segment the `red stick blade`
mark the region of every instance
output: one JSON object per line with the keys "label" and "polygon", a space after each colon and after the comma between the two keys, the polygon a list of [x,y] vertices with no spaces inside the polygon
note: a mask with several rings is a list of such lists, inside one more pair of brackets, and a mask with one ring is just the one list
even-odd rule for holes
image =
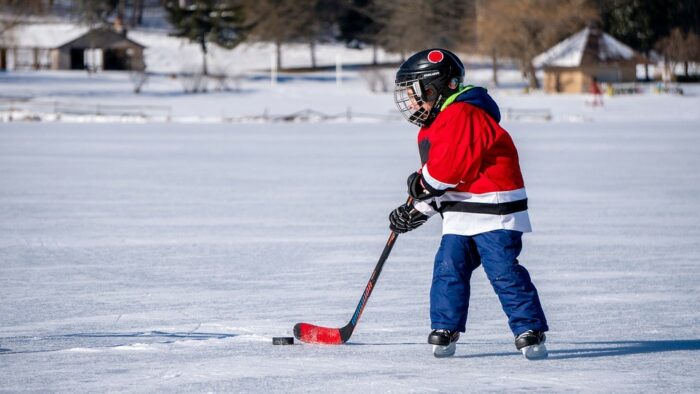
{"label": "red stick blade", "polygon": [[294,326],[294,336],[298,339],[306,343],[327,344],[340,344],[344,343],[341,337],[340,329],[336,328],[332,328],[322,327],[306,323],[299,323]]}

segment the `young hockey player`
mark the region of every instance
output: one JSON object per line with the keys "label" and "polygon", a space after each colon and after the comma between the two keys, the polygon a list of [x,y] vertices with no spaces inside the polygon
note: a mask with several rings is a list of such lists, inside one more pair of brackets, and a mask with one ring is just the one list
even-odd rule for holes
{"label": "young hockey player", "polygon": [[510,135],[499,125],[500,113],[497,105],[484,88],[461,85],[464,75],[464,67],[456,55],[444,49],[431,49],[416,53],[403,63],[396,74],[395,99],[398,108],[408,121],[420,127],[418,142],[422,168],[408,177],[408,192],[414,201],[400,206],[390,213],[390,228],[397,233],[411,231],[424,223],[431,216],[439,212],[443,221],[443,237],[435,258],[430,299],[431,332],[428,338],[436,357],[453,356],[461,332],[465,332],[469,302],[471,273],[481,264],[499,299],[515,338],[515,347],[530,359],[546,357],[545,336],[548,326],[537,292],[526,269],[516,260],[522,248],[521,235],[531,230],[527,209],[527,198],[516,149]]}

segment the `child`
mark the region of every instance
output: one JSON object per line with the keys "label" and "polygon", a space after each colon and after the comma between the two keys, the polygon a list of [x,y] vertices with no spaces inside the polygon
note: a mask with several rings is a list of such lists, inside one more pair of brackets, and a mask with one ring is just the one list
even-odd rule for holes
{"label": "child", "polygon": [[515,347],[530,359],[547,357],[544,332],[549,330],[538,295],[527,270],[516,260],[522,248],[521,235],[531,230],[527,209],[527,198],[516,149],[510,135],[499,125],[500,113],[497,105],[482,87],[461,86],[465,69],[455,54],[443,49],[431,49],[416,53],[401,65],[396,75],[395,100],[399,109],[409,122],[421,127],[417,138],[423,168],[408,177],[408,191],[414,202],[397,207],[390,215],[390,228],[398,234],[415,229],[437,212],[443,217],[443,237],[435,259],[430,299],[431,332],[428,338],[436,357],[453,356],[461,332],[465,332],[470,290],[469,283],[472,271],[482,265],[501,303],[515,338]]}

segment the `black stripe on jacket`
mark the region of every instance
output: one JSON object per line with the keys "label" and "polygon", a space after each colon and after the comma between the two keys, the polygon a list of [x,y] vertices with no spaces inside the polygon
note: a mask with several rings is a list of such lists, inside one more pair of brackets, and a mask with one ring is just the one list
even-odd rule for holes
{"label": "black stripe on jacket", "polygon": [[493,204],[494,203],[481,203],[473,202],[455,201],[441,202],[439,211],[440,213],[451,212],[457,212],[483,214],[498,215],[506,215],[528,210],[527,199],[513,201]]}

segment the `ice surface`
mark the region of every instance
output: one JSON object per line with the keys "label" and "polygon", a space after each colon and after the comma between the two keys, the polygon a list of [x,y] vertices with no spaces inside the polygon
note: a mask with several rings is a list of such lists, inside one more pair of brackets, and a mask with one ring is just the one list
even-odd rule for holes
{"label": "ice surface", "polygon": [[700,143],[697,121],[629,122],[507,124],[519,146],[529,193],[534,233],[527,235],[521,261],[532,273],[551,324],[548,361],[528,362],[516,351],[498,302],[481,271],[474,276],[468,334],[460,341],[455,358],[437,361],[426,342],[431,265],[440,230],[437,220],[399,239],[353,338],[345,346],[271,346],[271,336],[289,335],[298,320],[339,327],[348,320],[387,237],[386,213],[404,199],[404,176],[417,166],[413,129],[408,124],[356,125],[198,125],[157,124],[140,125],[0,124],[0,299],[0,382],[6,391],[100,391],[375,392],[537,391],[688,392],[696,390],[700,343],[698,303],[700,229],[699,223]]}
{"label": "ice surface", "polygon": [[[607,98],[603,109],[585,106],[586,96],[523,95],[511,90],[491,90],[501,107],[550,109],[553,122],[505,122],[518,146],[527,186],[534,233],[526,235],[521,261],[531,272],[550,322],[548,360],[529,362],[516,350],[498,301],[481,270],[474,274],[468,330],[452,359],[435,359],[425,337],[429,334],[428,297],[433,258],[441,231],[436,218],[414,232],[400,236],[352,338],[343,346],[272,346],[272,336],[291,336],[293,324],[301,321],[339,327],[349,320],[388,236],[387,213],[405,199],[405,176],[419,167],[414,128],[407,122],[274,124],[132,124],[0,123],[0,391],[69,392],[485,392],[695,392],[699,385],[700,181],[700,99],[691,87],[685,97],[649,95]],[[328,113],[354,104],[359,112],[388,113],[394,109],[390,94],[369,94],[355,73],[339,90],[332,79],[295,77],[273,89],[263,81],[251,81],[243,93],[220,92],[204,95],[181,95],[164,79],[154,79],[150,94],[131,95],[122,75],[106,73],[91,77],[78,73],[8,73],[0,76],[3,94],[88,102],[172,105],[174,116],[212,116],[225,109],[238,116],[268,107],[278,114],[311,107]]]}

